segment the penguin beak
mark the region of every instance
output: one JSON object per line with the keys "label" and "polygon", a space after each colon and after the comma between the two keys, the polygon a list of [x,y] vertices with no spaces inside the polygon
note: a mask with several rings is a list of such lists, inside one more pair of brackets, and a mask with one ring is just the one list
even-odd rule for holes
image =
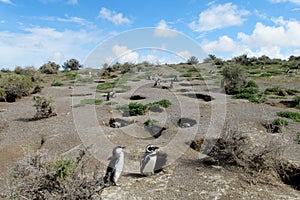
{"label": "penguin beak", "polygon": [[127,147],[123,146],[120,148],[124,149]]}

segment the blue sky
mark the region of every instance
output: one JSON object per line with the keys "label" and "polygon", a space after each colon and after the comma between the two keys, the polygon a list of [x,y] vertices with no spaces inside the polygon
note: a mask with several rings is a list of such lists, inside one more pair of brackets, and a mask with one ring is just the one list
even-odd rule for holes
{"label": "blue sky", "polygon": [[155,63],[166,63],[179,62],[193,55],[201,58],[206,55],[213,54],[224,59],[229,59],[235,56],[246,54],[250,56],[265,56],[287,59],[291,55],[300,55],[300,0],[264,0],[234,1],[216,0],[212,1],[206,0],[153,0],[149,1],[133,0],[15,0],[0,0],[0,68],[4,67],[12,69],[16,66],[31,66],[39,67],[50,60],[60,64],[74,57],[87,66],[97,67],[102,64],[116,61],[127,62],[140,62],[145,60]]}

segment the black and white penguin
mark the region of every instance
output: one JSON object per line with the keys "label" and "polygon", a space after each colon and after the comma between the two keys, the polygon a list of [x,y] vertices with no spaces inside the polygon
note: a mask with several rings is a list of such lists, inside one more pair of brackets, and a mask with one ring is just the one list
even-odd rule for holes
{"label": "black and white penguin", "polygon": [[112,157],[110,157],[110,161],[106,171],[106,173],[104,177],[104,184],[105,186],[116,185],[119,178],[122,172],[124,164],[124,154],[123,150],[125,147],[118,146],[114,148],[112,152]]}
{"label": "black and white penguin", "polygon": [[151,144],[150,144],[146,146],[146,151],[141,160],[140,165],[140,170],[141,174],[146,176],[150,176],[154,174],[154,169],[156,164],[157,158],[157,151],[155,150],[159,149],[159,148]]}

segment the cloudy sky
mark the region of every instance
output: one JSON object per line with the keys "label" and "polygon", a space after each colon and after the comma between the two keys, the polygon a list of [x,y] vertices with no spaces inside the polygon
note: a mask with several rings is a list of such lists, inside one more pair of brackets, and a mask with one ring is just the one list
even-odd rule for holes
{"label": "cloudy sky", "polygon": [[0,0],[0,68],[7,67],[12,69],[16,66],[32,66],[39,67],[50,60],[61,64],[68,59],[75,58],[87,65],[99,65],[116,61],[140,62],[145,60],[155,63],[170,62],[177,62],[192,55],[202,58],[203,55],[213,54],[224,59],[229,59],[235,56],[246,54],[250,56],[265,56],[287,59],[291,55],[300,55],[300,0],[251,0],[247,1],[203,0],[150,0],[146,1],[138,0],[26,0]]}

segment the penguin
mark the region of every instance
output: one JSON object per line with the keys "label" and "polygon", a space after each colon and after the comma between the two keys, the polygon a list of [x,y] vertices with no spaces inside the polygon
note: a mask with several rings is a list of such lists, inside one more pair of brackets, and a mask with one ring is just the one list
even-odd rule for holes
{"label": "penguin", "polygon": [[122,172],[124,164],[124,154],[123,150],[125,147],[118,146],[114,148],[112,152],[112,157],[109,158],[110,160],[109,164],[107,168],[106,173],[103,179],[104,180],[104,184],[105,186],[109,186],[111,185],[116,186],[117,184],[117,182]]}
{"label": "penguin", "polygon": [[150,176],[154,174],[154,169],[156,164],[157,158],[157,154],[156,150],[160,148],[150,144],[146,146],[146,151],[141,160],[140,165],[140,170],[141,174],[146,176]]}

